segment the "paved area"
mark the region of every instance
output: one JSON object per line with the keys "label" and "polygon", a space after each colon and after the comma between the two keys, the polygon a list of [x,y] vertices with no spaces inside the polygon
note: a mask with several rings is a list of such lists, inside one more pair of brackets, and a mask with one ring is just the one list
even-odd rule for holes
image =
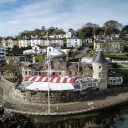
{"label": "paved area", "polygon": [[[64,103],[56,104],[52,104],[50,105],[51,111],[51,113],[57,114],[60,113],[70,113],[86,111],[87,110],[92,109],[109,105],[115,103],[120,102],[126,100],[127,100],[128,96],[128,92],[120,93],[116,92],[114,93],[110,93],[109,96],[105,95],[96,96],[86,100],[87,101],[78,102]],[[5,106],[8,108],[15,110],[17,110],[32,113],[41,114],[45,114],[49,111],[47,111],[48,105],[46,104],[38,104],[38,105],[35,103],[27,102],[22,99],[23,100],[19,100],[17,96],[16,98],[13,94],[13,87],[8,84],[4,82],[0,82],[0,88],[4,89],[3,90],[3,98],[5,102]]]}

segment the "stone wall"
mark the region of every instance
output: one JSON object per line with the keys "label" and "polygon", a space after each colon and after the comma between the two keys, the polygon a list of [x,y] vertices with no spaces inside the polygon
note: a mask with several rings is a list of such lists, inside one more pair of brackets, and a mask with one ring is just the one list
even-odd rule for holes
{"label": "stone wall", "polygon": [[124,61],[120,60],[114,60],[113,58],[112,62],[115,63],[116,63],[122,67],[127,68],[128,68],[128,60],[122,60]]}
{"label": "stone wall", "polygon": [[[128,87],[119,87],[117,88],[107,89],[96,91],[97,90],[89,91],[85,90],[81,91],[62,91],[50,92],[50,102],[51,104],[58,103],[74,102],[79,101],[84,101],[91,97],[92,97],[104,94],[109,94],[111,92],[123,92],[128,91]],[[40,104],[46,104],[48,100],[48,92],[46,91],[22,91],[18,89],[15,89],[14,87],[13,92],[14,90],[14,94],[19,100],[21,99],[26,101],[35,103]]]}

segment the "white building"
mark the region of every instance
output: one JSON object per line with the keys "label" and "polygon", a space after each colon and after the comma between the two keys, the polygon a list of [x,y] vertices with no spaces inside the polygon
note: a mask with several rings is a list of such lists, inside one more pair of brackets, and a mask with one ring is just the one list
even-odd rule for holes
{"label": "white building", "polygon": [[33,46],[32,49],[27,50],[23,51],[23,54],[34,54],[43,55],[41,54],[46,53],[46,49],[42,49],[41,46]]}
{"label": "white building", "polygon": [[45,46],[46,46],[50,45],[55,44],[59,45],[63,47],[63,39],[61,38],[50,38],[47,40],[45,40]]}
{"label": "white building", "polygon": [[67,38],[67,47],[75,47],[82,46],[82,39],[81,39],[77,37],[69,37],[71,38]]}
{"label": "white building", "polygon": [[19,39],[19,48],[22,48],[27,47],[31,45],[31,40],[29,39]]}
{"label": "white building", "polygon": [[49,38],[66,38],[66,34],[57,34],[59,35],[53,34],[55,35],[50,35]]}
{"label": "white building", "polygon": [[5,60],[6,55],[6,51],[4,47],[0,47],[0,61],[3,60]]}

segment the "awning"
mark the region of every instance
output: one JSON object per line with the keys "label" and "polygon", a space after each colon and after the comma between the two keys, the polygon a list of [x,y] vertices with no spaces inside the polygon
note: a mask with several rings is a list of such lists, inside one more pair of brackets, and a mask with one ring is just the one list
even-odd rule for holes
{"label": "awning", "polygon": [[73,90],[74,88],[74,86],[70,83],[49,83],[49,86],[48,83],[49,82],[34,82],[25,88],[28,90],[39,90],[48,91],[48,87],[49,87],[50,91],[61,90]]}
{"label": "awning", "polygon": [[[56,83],[74,83],[75,79],[75,78],[61,77],[57,76],[59,77],[55,76],[57,77],[49,77],[49,82]],[[32,76],[28,77],[24,80],[26,81],[39,82],[48,82],[48,77],[46,76]]]}

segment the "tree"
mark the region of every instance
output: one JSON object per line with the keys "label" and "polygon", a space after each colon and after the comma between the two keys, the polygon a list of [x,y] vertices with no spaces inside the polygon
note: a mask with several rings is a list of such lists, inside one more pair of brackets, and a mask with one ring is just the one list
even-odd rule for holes
{"label": "tree", "polygon": [[93,33],[92,35],[93,29],[94,28],[88,27],[84,27],[86,26],[82,27],[82,29],[78,30],[78,37],[83,38],[88,38],[92,37]]}
{"label": "tree", "polygon": [[62,30],[58,29],[59,30],[55,30],[51,33],[52,35],[57,34],[55,35],[60,34],[64,34],[66,33]]}
{"label": "tree", "polygon": [[89,22],[85,24],[84,27],[88,27],[95,28],[99,27],[99,25],[95,23],[93,23]]}
{"label": "tree", "polygon": [[96,35],[103,35],[104,33],[104,29],[100,27],[96,27],[98,28],[93,28],[93,34]]}
{"label": "tree", "polygon": [[41,30],[37,28],[34,30],[34,35],[40,35],[41,34]]}
{"label": "tree", "polygon": [[121,29],[122,25],[122,24],[117,21],[111,20],[107,21],[103,24],[103,26],[105,30],[105,34],[109,34],[110,36],[110,34],[119,33]]}

